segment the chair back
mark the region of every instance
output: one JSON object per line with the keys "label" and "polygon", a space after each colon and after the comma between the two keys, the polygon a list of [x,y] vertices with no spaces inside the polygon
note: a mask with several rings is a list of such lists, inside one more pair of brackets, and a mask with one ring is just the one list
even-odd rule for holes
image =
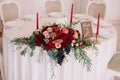
{"label": "chair back", "polygon": [[8,0],[1,2],[0,7],[0,11],[1,19],[4,25],[5,22],[15,20],[20,18],[20,7],[17,1],[11,1],[13,0],[9,1]]}
{"label": "chair back", "polygon": [[106,10],[106,5],[104,1],[90,1],[90,2],[87,7],[87,14],[92,17],[97,18],[98,14],[99,11],[100,14],[101,19],[103,19],[105,18]]}
{"label": "chair back", "polygon": [[61,2],[59,0],[56,0],[52,1],[46,1],[45,4],[45,9],[47,14],[51,12],[61,12],[62,10]]}

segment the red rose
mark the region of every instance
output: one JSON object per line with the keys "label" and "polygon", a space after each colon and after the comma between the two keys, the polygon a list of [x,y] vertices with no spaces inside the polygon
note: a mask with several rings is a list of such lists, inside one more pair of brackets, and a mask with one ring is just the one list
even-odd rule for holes
{"label": "red rose", "polygon": [[47,50],[50,48],[48,47],[50,46],[46,45],[43,47]]}
{"label": "red rose", "polygon": [[66,42],[62,42],[61,45],[62,48],[66,48],[67,44]]}
{"label": "red rose", "polygon": [[41,42],[43,38],[44,37],[40,34],[37,34],[34,39],[34,41],[38,44],[36,45],[41,46]]}
{"label": "red rose", "polygon": [[64,34],[61,38],[63,41],[64,42],[68,43],[67,42],[67,35]]}
{"label": "red rose", "polygon": [[55,25],[55,27],[53,29],[54,32],[58,32],[59,30],[58,25]]}
{"label": "red rose", "polygon": [[50,41],[48,44],[50,49],[54,49],[55,47],[54,43],[52,42],[54,41]]}
{"label": "red rose", "polygon": [[74,38],[72,38],[74,37],[68,34],[65,35],[64,33],[64,36],[62,38],[63,42],[66,42],[68,44],[72,42]]}
{"label": "red rose", "polygon": [[60,39],[63,35],[61,32],[57,32],[59,33],[56,33],[56,39]]}
{"label": "red rose", "polygon": [[49,49],[54,49],[55,47],[54,43],[52,42],[54,41],[49,41],[47,45],[43,46],[48,50]]}
{"label": "red rose", "polygon": [[67,41],[68,39],[68,43],[72,43],[73,39],[74,40],[73,36],[69,35],[68,34]]}
{"label": "red rose", "polygon": [[42,31],[42,32],[46,31],[49,26],[47,26],[43,28]]}

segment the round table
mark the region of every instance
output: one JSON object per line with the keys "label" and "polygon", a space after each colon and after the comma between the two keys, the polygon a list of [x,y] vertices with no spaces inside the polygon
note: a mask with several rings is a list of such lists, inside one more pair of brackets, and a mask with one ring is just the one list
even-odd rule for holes
{"label": "round table", "polygon": [[[33,58],[28,55],[22,56],[18,53],[20,53],[20,50],[17,50],[15,45],[12,43],[10,41],[18,37],[25,37],[31,35],[33,31],[37,30],[36,29],[35,25],[36,25],[35,21],[25,21],[25,23],[21,25],[23,27],[16,29],[4,29],[3,32],[3,48],[4,62],[5,80],[50,80],[52,69],[53,71],[53,68],[51,68],[50,61],[49,57],[45,54],[43,54],[43,59],[41,60],[38,48],[35,50]],[[86,71],[86,68],[83,67],[82,64],[75,60],[72,54],[67,58],[66,62],[62,64],[62,66],[57,65],[54,69],[55,77],[55,80],[104,80],[105,75],[107,68],[107,66],[109,62],[112,57],[116,52],[117,37],[117,33],[115,28],[112,25],[110,26],[105,25],[107,26],[105,27],[100,26],[100,35],[98,39],[100,43],[98,44],[96,44],[97,49],[98,49],[97,53],[95,52],[97,51],[92,48],[86,49],[88,57],[92,60],[91,72]],[[48,21],[53,22],[56,20],[47,19],[43,18],[45,19],[40,19],[40,23],[41,25]],[[92,30],[93,28],[93,32],[95,32],[96,26],[93,25]],[[75,28],[78,29],[79,29],[77,25]],[[110,33],[110,35],[107,34]],[[29,53],[29,52],[30,51],[26,52]],[[45,51],[44,53],[46,53]]]}

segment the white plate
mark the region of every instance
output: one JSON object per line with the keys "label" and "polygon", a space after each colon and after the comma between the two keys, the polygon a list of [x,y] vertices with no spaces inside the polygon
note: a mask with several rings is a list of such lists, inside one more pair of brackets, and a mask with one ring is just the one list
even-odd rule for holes
{"label": "white plate", "polygon": [[[111,27],[113,25],[111,23],[103,20],[100,20],[100,27],[104,28],[105,27]],[[96,24],[97,26],[97,21],[99,20],[96,19],[94,19],[92,20],[93,24]]]}
{"label": "white plate", "polygon": [[60,18],[65,17],[65,15],[59,12],[52,12],[48,14],[49,17]]}
{"label": "white plate", "polygon": [[13,20],[15,21],[10,21],[5,23],[5,28],[10,28],[10,29],[14,28],[23,27],[21,26],[25,23],[24,22],[23,20]]}
{"label": "white plate", "polygon": [[36,18],[35,14],[27,14],[29,15],[25,15],[23,18],[23,20],[28,21],[35,21],[36,19]]}
{"label": "white plate", "polygon": [[68,18],[59,18],[55,20],[57,24],[66,24],[68,22],[67,19]]}
{"label": "white plate", "polygon": [[74,14],[73,17],[76,18],[83,20],[89,20],[90,18],[88,15],[84,14]]}

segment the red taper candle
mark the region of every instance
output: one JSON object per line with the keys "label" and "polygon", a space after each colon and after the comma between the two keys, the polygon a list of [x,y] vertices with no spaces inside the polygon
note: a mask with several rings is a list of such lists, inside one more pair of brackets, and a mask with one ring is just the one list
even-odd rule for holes
{"label": "red taper candle", "polygon": [[36,16],[36,29],[40,28],[39,27],[39,15],[37,11]]}
{"label": "red taper candle", "polygon": [[73,13],[73,8],[74,6],[72,2],[71,10],[70,19],[70,23],[72,23]]}
{"label": "red taper candle", "polygon": [[99,29],[100,23],[100,13],[98,13],[98,19],[97,26],[96,35],[100,34],[99,33]]}

